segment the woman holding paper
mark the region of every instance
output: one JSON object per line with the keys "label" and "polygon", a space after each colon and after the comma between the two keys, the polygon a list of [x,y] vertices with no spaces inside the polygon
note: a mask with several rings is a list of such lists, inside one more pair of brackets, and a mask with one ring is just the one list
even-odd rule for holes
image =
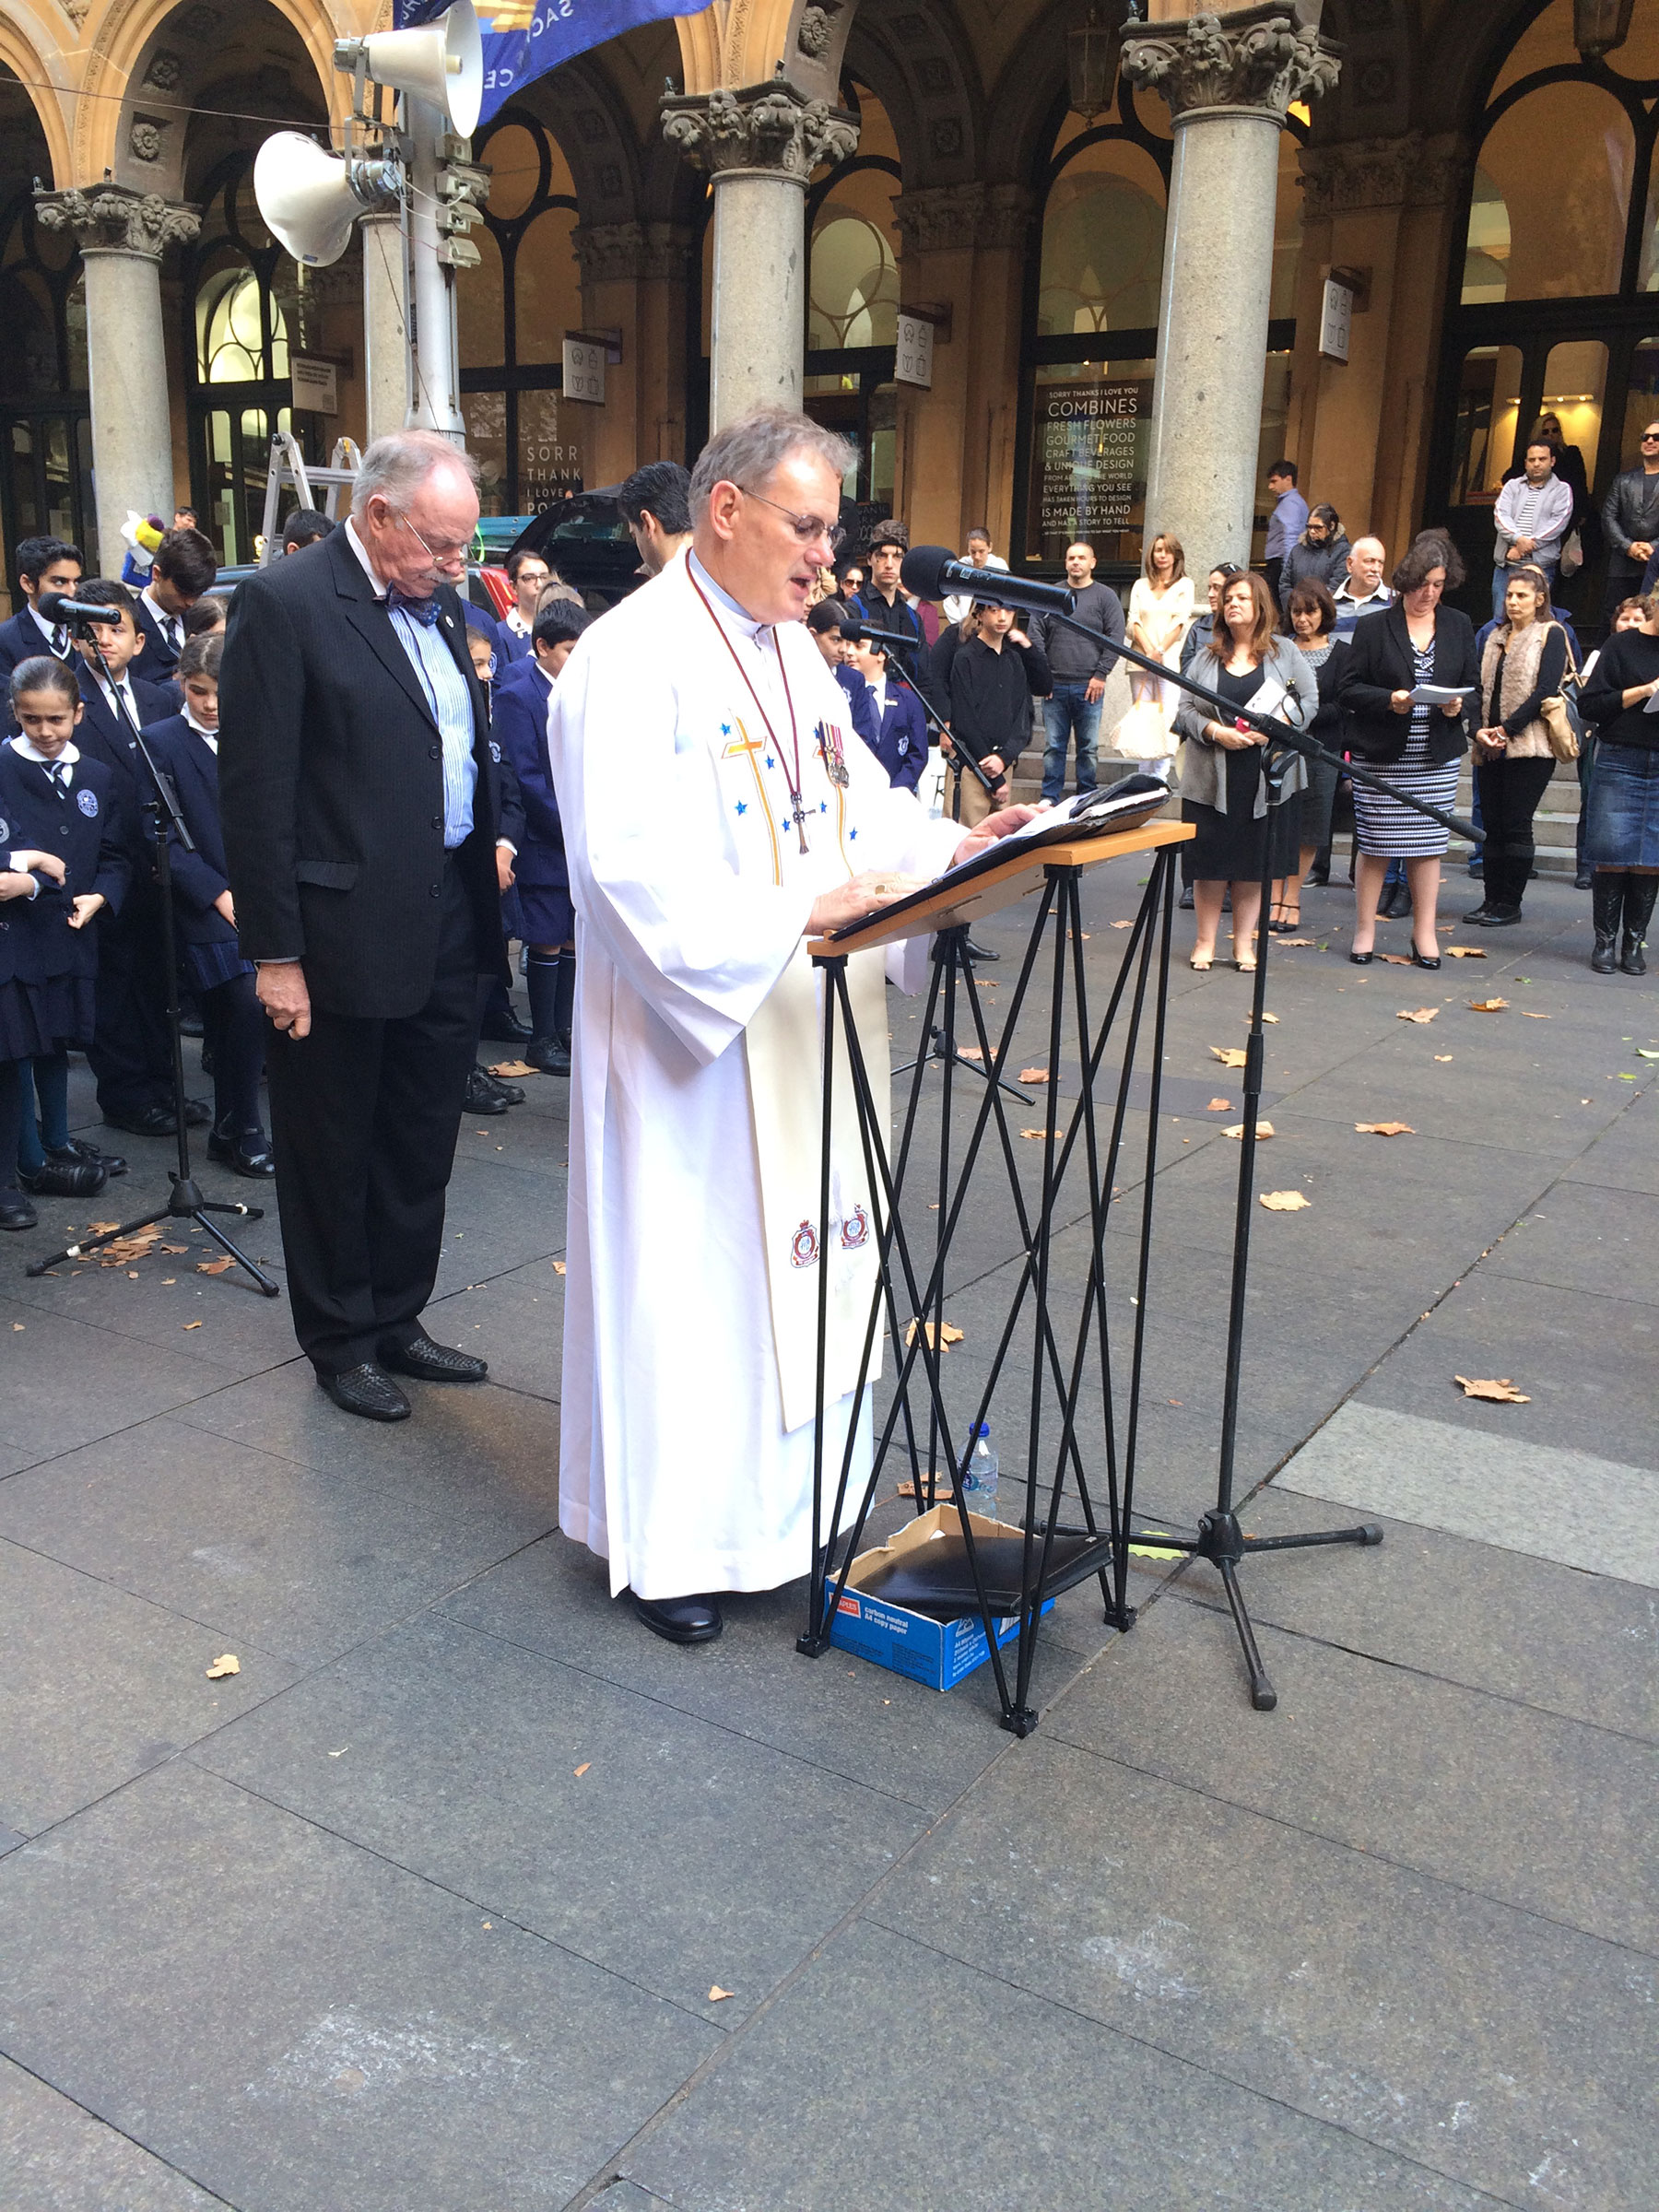
{"label": "woman holding paper", "polygon": [[[1299,754],[1288,760],[1279,792],[1270,791],[1263,772],[1263,736],[1231,719],[1218,720],[1195,700],[1184,699],[1174,719],[1176,730],[1187,742],[1180,776],[1182,819],[1197,826],[1192,851],[1197,935],[1190,965],[1201,973],[1212,966],[1224,895],[1230,884],[1235,967],[1244,973],[1254,970],[1262,876],[1283,876],[1297,865],[1305,762]],[[1301,653],[1277,633],[1277,611],[1263,577],[1241,571],[1228,579],[1210,641],[1193,659],[1188,673],[1236,709],[1282,720],[1299,731],[1307,729],[1319,708],[1317,679]]]}
{"label": "woman holding paper", "polygon": [[[1421,532],[1392,576],[1396,603],[1359,625],[1338,680],[1338,699],[1348,718],[1347,739],[1351,757],[1368,767],[1384,770],[1393,790],[1448,810],[1454,803],[1460,758],[1467,747],[1467,723],[1479,676],[1473,628],[1466,614],[1441,604],[1445,588],[1461,586],[1465,571],[1455,549],[1442,534]],[[1356,780],[1356,924],[1350,960],[1370,965],[1374,956],[1375,910],[1390,858],[1404,858],[1412,899],[1414,964],[1434,970],[1441,965],[1435,928],[1441,859],[1449,841],[1446,829],[1382,791]]]}
{"label": "woman holding paper", "polygon": [[1480,724],[1475,734],[1477,780],[1486,835],[1483,902],[1463,919],[1488,927],[1518,924],[1535,851],[1533,818],[1554,772],[1555,760],[1543,714],[1544,700],[1560,694],[1569,659],[1566,633],[1550,617],[1549,585],[1543,571],[1520,566],[1512,571],[1505,592],[1505,619],[1488,635],[1482,658],[1479,698]]}

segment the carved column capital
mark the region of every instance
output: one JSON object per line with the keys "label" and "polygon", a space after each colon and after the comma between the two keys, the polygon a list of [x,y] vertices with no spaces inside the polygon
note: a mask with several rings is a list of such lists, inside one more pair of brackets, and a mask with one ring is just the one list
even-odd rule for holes
{"label": "carved column capital", "polygon": [[971,183],[927,188],[900,194],[893,202],[895,224],[906,252],[959,251],[981,247],[1014,247],[1023,244],[1034,206],[1034,194],[1022,183]]}
{"label": "carved column capital", "polygon": [[71,230],[83,254],[99,252],[119,253],[159,261],[168,245],[194,241],[199,234],[200,218],[196,207],[169,201],[158,194],[143,194],[125,186],[107,183],[84,191],[77,188],[37,192],[34,202],[37,218],[46,229]]}
{"label": "carved column capital", "polygon": [[735,172],[763,172],[804,186],[820,161],[837,162],[854,152],[858,140],[857,119],[820,100],[809,100],[784,78],[741,89],[720,88],[707,95],[671,95],[662,101],[664,136],[692,163],[716,177]]}
{"label": "carved column capital", "polygon": [[1338,52],[1320,37],[1316,9],[1300,4],[1291,15],[1282,6],[1267,5],[1230,11],[1224,21],[1214,14],[1197,14],[1178,25],[1126,26],[1122,35],[1122,66],[1130,82],[1157,90],[1168,102],[1173,124],[1206,110],[1252,110],[1282,123],[1290,104],[1323,95],[1335,86],[1340,67]]}
{"label": "carved column capital", "polygon": [[663,221],[645,223],[629,221],[612,224],[581,225],[573,231],[573,241],[583,285],[658,279],[683,279],[688,273],[693,240],[689,228]]}

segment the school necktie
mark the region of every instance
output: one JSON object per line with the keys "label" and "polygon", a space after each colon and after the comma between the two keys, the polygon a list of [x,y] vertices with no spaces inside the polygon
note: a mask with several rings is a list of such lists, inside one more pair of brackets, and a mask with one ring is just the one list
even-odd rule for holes
{"label": "school necktie", "polygon": [[59,759],[46,764],[46,771],[57,794],[61,796],[66,795],[69,788],[67,778],[67,764]]}
{"label": "school necktie", "polygon": [[61,660],[67,658],[69,641],[67,629],[61,625],[53,628],[50,641],[51,650],[54,656]]}

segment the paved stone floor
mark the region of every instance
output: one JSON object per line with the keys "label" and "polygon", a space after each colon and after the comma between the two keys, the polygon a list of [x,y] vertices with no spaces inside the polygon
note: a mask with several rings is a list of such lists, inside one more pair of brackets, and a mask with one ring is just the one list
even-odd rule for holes
{"label": "paved stone floor", "polygon": [[[1482,962],[1350,968],[1341,891],[1308,894],[1304,946],[1273,953],[1265,1187],[1303,1191],[1305,1211],[1257,1209],[1239,1467],[1247,1525],[1265,1534],[1377,1517],[1383,1547],[1276,1557],[1246,1570],[1279,1710],[1253,1713],[1214,1576],[1146,1561],[1134,1632],[1109,1638],[1091,1586],[1066,1594],[1043,1637],[1031,1739],[999,1731],[983,1673],[944,1698],[862,1663],[794,1653],[803,1589],[735,1602],[724,1642],[688,1655],[650,1640],[555,1528],[566,1087],[542,1078],[510,1117],[464,1124],[434,1331],[490,1357],[488,1387],[418,1393],[417,1418],[385,1431],[338,1416],[295,1358],[285,1309],[187,1252],[27,1281],[22,1265],[89,1215],[60,1205],[1,1253],[0,2202],[11,2212],[500,2212],[599,2205],[608,2212],[1004,2212],[1010,2206],[1418,2212],[1494,2205],[1649,2212],[1655,2200],[1654,1672],[1659,1636],[1659,984],[1587,973],[1587,897],[1546,882]],[[1218,1046],[1243,1039],[1244,979],[1178,969],[1173,987],[1141,1430],[1140,1500],[1162,1524],[1192,1524],[1214,1485],[1233,1181]],[[967,1373],[1012,1269],[1013,1225],[989,1206],[960,1241],[949,1300]],[[1087,888],[1091,987],[1116,965],[1138,868],[1118,862]],[[133,1215],[162,1188],[165,1147],[132,1140],[133,1172],[90,1216]],[[1121,1276],[1133,1255],[1140,1192],[1127,1168],[1109,1243]],[[1465,1400],[1456,1375],[1513,1378],[1524,1406]],[[1399,1119],[1413,1136],[1360,1137],[1355,1122]],[[1008,914],[983,930],[1010,955],[1021,924]],[[249,1248],[280,1260],[269,1218]]]}

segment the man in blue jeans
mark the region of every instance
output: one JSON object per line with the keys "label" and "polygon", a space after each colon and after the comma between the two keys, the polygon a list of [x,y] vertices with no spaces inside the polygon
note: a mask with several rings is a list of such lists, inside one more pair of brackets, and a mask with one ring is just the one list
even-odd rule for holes
{"label": "man in blue jeans", "polygon": [[[1101,701],[1107,676],[1115,657],[1105,645],[1067,628],[1053,616],[1039,615],[1030,624],[1030,640],[1043,651],[1051,670],[1052,691],[1042,702],[1046,736],[1041,785],[1042,799],[1055,802],[1064,796],[1068,749],[1075,733],[1077,768],[1076,787],[1079,794],[1094,791],[1097,782],[1096,758]],[[1097,559],[1090,545],[1079,540],[1067,547],[1065,557],[1065,580],[1073,594],[1076,618],[1121,642],[1125,635],[1125,619],[1121,601],[1110,587],[1092,582]]]}

